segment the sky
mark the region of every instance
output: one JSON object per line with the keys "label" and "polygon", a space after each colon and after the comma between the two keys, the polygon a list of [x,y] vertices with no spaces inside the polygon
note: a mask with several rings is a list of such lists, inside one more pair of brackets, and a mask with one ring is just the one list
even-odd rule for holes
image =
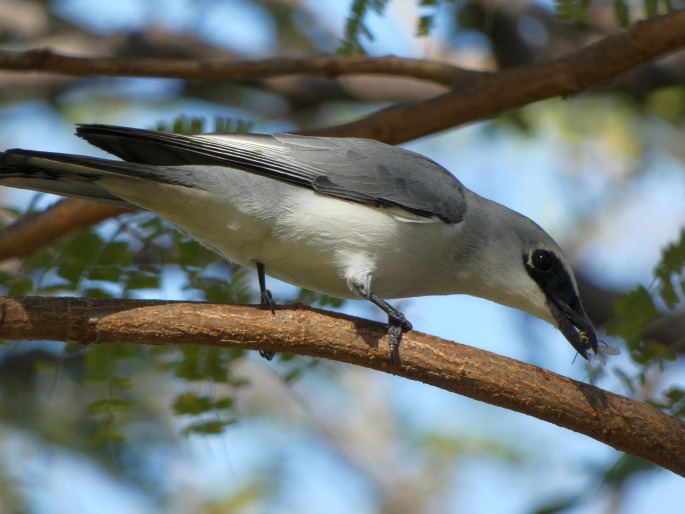
{"label": "sky", "polygon": [[[636,181],[619,182],[614,178],[631,166],[631,152],[607,152],[616,141],[603,140],[599,145],[568,146],[568,137],[542,104],[531,108],[542,129],[532,138],[504,129],[493,135],[482,122],[403,145],[429,157],[453,171],[468,188],[534,218],[556,238],[578,266],[606,285],[630,287],[636,278],[648,284],[661,247],[671,239],[685,220],[683,165],[661,148],[646,163],[655,170]],[[407,432],[434,429],[484,436],[502,442],[517,434],[513,450],[534,456],[523,464],[542,468],[544,473],[518,469],[516,458],[508,464],[475,453],[463,459],[451,497],[443,499],[450,512],[519,514],[549,497],[582,487],[593,500],[577,513],[603,513],[609,506],[579,463],[588,462],[598,465],[614,460],[619,453],[591,439],[527,417],[392,376],[367,374],[362,383],[375,389],[371,399],[387,404]],[[274,512],[341,512],[371,512],[376,493],[322,441],[318,428],[306,427],[322,416],[343,424],[345,416],[360,415],[336,404],[342,393],[334,387],[322,388],[319,379],[306,377],[282,398],[289,408],[281,424],[268,417],[245,420],[219,437],[189,437],[181,453],[159,457],[159,468],[180,491],[186,491],[192,506],[192,494],[216,494],[267,467],[270,459],[279,458],[291,484],[278,493]],[[400,306],[417,330],[536,364],[579,380],[587,380],[587,370],[560,333],[541,321],[482,300],[453,296],[404,300]],[[144,28],[151,19],[169,28],[199,30],[208,41],[251,52],[257,58],[274,52],[272,29],[258,6],[240,1],[222,4],[210,17],[197,12],[198,2],[178,0],[98,2],[97,10],[88,0],[60,1],[63,16],[100,28],[104,34],[122,28]],[[155,512],[149,500],[78,456],[53,448],[34,448],[35,441],[16,433],[3,447],[4,460],[22,459],[27,463],[17,470],[18,480],[35,485],[32,495],[37,513],[84,512]],[[4,108],[0,113],[0,131],[4,146],[67,152],[98,154],[73,135],[73,129],[45,103],[36,102]],[[158,100],[176,87],[172,81],[126,80],[118,84],[122,91],[149,88],[149,100],[125,107],[106,122],[147,128],[159,119],[171,119],[181,111],[210,117],[216,113],[248,119],[250,111],[198,103],[168,104]],[[439,29],[429,40],[395,36],[414,32],[406,20],[414,20],[413,6],[392,1],[387,16],[370,20],[375,37],[371,54],[422,57],[438,45]],[[621,512],[628,514],[681,512],[682,480],[667,472],[658,472],[636,481]],[[347,13],[348,2],[307,1],[302,3],[336,27]],[[347,302],[344,312],[383,320],[381,314],[362,302]],[[389,448],[391,463],[406,457],[407,467],[419,466],[407,448]],[[288,130],[288,121],[256,120],[256,131]],[[589,227],[580,248],[565,247],[578,224]],[[268,376],[269,365],[256,358],[246,365],[245,372]],[[570,117],[587,99],[569,99],[560,109]],[[169,283],[158,294],[168,299],[182,298],[182,292]],[[342,371],[340,380],[345,386],[355,387],[355,373]],[[25,204],[33,195],[21,192],[4,199]],[[620,380],[609,377],[601,386],[620,392]],[[682,369],[668,377],[669,383],[684,383]],[[291,286],[269,282],[276,296]],[[463,51],[476,53],[480,50],[465,38]],[[617,189],[616,198],[607,202],[607,191]],[[598,121],[610,115],[597,106]],[[99,122],[96,110],[84,122]],[[303,408],[293,396],[303,398],[308,408]],[[674,213],[673,205],[683,205],[683,211]],[[298,417],[298,430],[293,429],[293,417]]]}

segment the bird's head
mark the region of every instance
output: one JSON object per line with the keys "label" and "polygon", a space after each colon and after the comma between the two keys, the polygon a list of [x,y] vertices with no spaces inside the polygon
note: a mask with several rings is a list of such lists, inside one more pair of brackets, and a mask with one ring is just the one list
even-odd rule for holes
{"label": "bird's head", "polygon": [[531,246],[526,254],[522,255],[523,266],[530,279],[538,286],[544,297],[546,309],[542,318],[556,326],[583,358],[588,359],[590,350],[596,355],[598,348],[598,344],[595,330],[582,305],[573,273],[564,256],[558,249],[553,249],[542,244]]}
{"label": "bird's head", "polygon": [[598,351],[598,343],[595,331],[582,305],[573,271],[560,248],[544,230],[529,219],[497,204],[496,215],[500,217],[499,222],[489,224],[489,230],[480,233],[486,241],[472,262],[476,269],[472,276],[479,276],[473,294],[526,312],[544,320],[556,327],[583,358],[587,359]]}

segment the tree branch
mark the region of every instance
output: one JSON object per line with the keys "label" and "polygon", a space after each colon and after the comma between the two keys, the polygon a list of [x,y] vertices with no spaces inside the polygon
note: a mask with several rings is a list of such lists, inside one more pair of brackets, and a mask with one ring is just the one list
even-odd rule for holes
{"label": "tree branch", "polygon": [[540,100],[579,93],[600,85],[621,74],[681,48],[685,47],[685,8],[666,15],[639,22],[631,29],[623,33],[607,37],[565,57],[491,73],[483,73],[460,80],[450,92],[427,101],[400,104],[389,107],[360,120],[339,126],[307,131],[311,135],[373,138],[391,144],[397,144],[448,129],[474,120],[487,118]]}
{"label": "tree branch", "polygon": [[514,410],[586,435],[615,448],[685,476],[685,423],[650,406],[512,359],[416,332],[406,334],[402,347],[402,364],[396,368],[390,363],[383,324],[301,306],[279,307],[274,315],[260,307],[200,303],[35,297],[19,298],[2,297],[0,301],[0,339],[46,339],[77,342],[83,344],[113,344],[126,343],[159,345],[188,344],[294,353],[337,360],[401,376],[495,405]]}
{"label": "tree branch", "polygon": [[306,132],[312,134],[373,138],[393,145],[437,132],[474,120],[490,117],[507,110],[552,97],[579,93],[685,46],[685,8],[665,15],[638,22],[633,28],[623,33],[610,36],[562,58],[492,73],[469,71],[446,64],[393,57],[374,58],[358,57],[319,57],[299,59],[273,59],[256,62],[243,61],[235,62],[185,60],[69,57],[46,50],[36,50],[25,52],[0,52],[0,69],[20,71],[37,71],[76,75],[98,74],[102,75],[182,78],[195,81],[250,80],[286,75],[311,74],[332,78],[349,74],[385,74],[425,79],[452,86],[451,92],[427,101],[406,103],[387,108],[359,121],[340,126]]}
{"label": "tree branch", "polygon": [[74,198],[58,202],[44,211],[30,214],[21,218],[14,223],[0,230],[0,260],[16,257],[25,257],[30,255],[44,247],[49,245],[61,237],[74,231],[94,225],[100,222],[128,211],[122,208],[104,204],[96,204]]}
{"label": "tree branch", "polygon": [[223,81],[245,81],[292,75],[316,75],[332,79],[344,75],[360,74],[389,75],[423,79],[450,86],[464,77],[480,74],[479,72],[462,69],[448,64],[415,59],[393,57],[339,56],[326,56],[303,58],[277,58],[258,61],[231,61],[215,60],[102,57],[80,57],[63,55],[47,49],[36,49],[22,52],[0,50],[0,70],[43,72],[75,76],[91,75],[170,78],[209,83]]}

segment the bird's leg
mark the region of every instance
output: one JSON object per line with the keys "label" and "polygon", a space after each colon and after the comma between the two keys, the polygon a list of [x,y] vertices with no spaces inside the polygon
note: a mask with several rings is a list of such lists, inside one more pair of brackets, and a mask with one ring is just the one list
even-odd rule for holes
{"label": "bird's leg", "polygon": [[265,267],[263,263],[257,262],[256,264],[261,298],[260,305],[267,307],[271,310],[272,314],[275,314],[275,304],[272,298],[272,293],[266,288]]}
{"label": "bird's leg", "polygon": [[369,293],[368,298],[369,300],[384,311],[388,316],[388,327],[389,345],[391,361],[395,365],[399,365],[400,361],[399,348],[403,334],[409,331],[413,328],[411,323],[407,319],[401,312],[394,308],[374,293]]}
{"label": "bird's leg", "polygon": [[385,312],[388,316],[388,331],[390,355],[392,363],[396,366],[400,364],[399,348],[402,337],[404,333],[413,329],[412,325],[403,314],[374,293],[368,290],[361,284],[353,283],[358,292]]}
{"label": "bird's leg", "polygon": [[[256,265],[257,269],[261,300],[260,301],[261,305],[270,309],[272,314],[275,314],[275,304],[272,297],[272,293],[266,288],[265,269],[265,265],[257,261]],[[275,352],[272,352],[260,350],[259,352],[260,356],[269,361],[273,359]]]}

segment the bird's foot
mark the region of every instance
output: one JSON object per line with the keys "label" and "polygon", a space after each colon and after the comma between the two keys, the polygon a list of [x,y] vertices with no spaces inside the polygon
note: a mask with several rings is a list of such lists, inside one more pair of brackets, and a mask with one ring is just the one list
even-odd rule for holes
{"label": "bird's foot", "polygon": [[[256,264],[260,289],[260,303],[262,306],[270,309],[271,313],[275,315],[275,302],[273,301],[272,294],[266,287],[265,274],[265,265],[259,262]],[[259,353],[261,357],[269,361],[271,361],[275,355],[275,352],[266,351],[260,350]]]}
{"label": "bird's foot", "polygon": [[276,305],[272,298],[272,294],[269,289],[265,289],[261,291],[261,297],[260,304],[265,307],[269,308],[272,314],[275,314],[275,307]]}
{"label": "bird's foot", "polygon": [[397,366],[401,363],[399,349],[403,334],[413,329],[412,325],[403,314],[396,310],[393,314],[389,315],[388,326],[389,348],[391,361],[394,366]]}
{"label": "bird's foot", "polygon": [[270,361],[274,358],[275,354],[275,352],[260,350],[259,349],[259,354],[260,356],[268,361]]}
{"label": "bird's foot", "polygon": [[[271,292],[267,289],[263,289],[261,293],[261,299],[260,304],[264,307],[270,309],[271,313],[275,315],[275,303],[273,300]],[[275,352],[259,350],[259,355],[268,361],[270,361],[275,357]]]}
{"label": "bird's foot", "polygon": [[393,307],[361,283],[351,282],[359,293],[385,312],[388,316],[388,329],[389,345],[391,362],[396,366],[400,365],[399,347],[404,333],[413,329],[412,325],[402,313]]}

